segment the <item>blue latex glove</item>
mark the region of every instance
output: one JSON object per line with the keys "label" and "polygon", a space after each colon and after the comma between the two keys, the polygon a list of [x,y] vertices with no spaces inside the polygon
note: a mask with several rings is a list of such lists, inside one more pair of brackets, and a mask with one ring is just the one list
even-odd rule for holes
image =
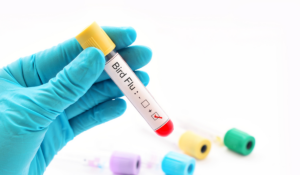
{"label": "blue latex glove", "polygon": [[[43,173],[55,155],[60,150],[71,140],[77,135],[95,126],[113,119],[123,114],[126,109],[126,102],[122,99],[115,99],[124,95],[103,70],[105,65],[105,61],[103,53],[99,50],[95,48],[90,48],[83,50],[75,38],[73,38],[52,48],[27,57],[22,58],[4,68],[0,69],[0,175],[17,175],[22,174],[38,175]],[[139,69],[145,65],[150,61],[152,54],[151,50],[143,46],[135,46],[127,47],[136,40],[136,33],[134,29],[128,28],[102,27],[114,42],[118,51],[133,70]],[[146,72],[136,71],[137,75],[146,86],[149,82],[149,78]]]}

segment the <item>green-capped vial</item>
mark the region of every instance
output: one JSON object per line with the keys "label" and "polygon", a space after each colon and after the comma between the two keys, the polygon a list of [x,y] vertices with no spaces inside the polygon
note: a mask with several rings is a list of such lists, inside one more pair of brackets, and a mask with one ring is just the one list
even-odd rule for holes
{"label": "green-capped vial", "polygon": [[225,134],[224,141],[225,146],[229,149],[237,153],[244,155],[249,155],[253,150],[255,146],[255,138],[252,136],[240,130],[234,128],[232,129],[231,129]]}

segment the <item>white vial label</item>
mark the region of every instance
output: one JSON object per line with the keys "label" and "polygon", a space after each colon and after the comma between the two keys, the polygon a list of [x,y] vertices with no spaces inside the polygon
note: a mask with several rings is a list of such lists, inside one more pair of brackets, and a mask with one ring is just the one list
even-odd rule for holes
{"label": "white vial label", "polygon": [[160,128],[170,120],[167,115],[157,103],[155,100],[135,74],[121,56],[117,53],[115,56],[106,62],[105,70],[110,77],[134,106],[147,122],[154,131]]}

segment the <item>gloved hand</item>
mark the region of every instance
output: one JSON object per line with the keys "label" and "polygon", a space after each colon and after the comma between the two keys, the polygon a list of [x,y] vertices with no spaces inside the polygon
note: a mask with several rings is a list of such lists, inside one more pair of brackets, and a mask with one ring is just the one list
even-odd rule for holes
{"label": "gloved hand", "polygon": [[[123,95],[119,89],[104,71],[105,61],[103,53],[99,50],[95,48],[88,48],[83,50],[75,38],[73,38],[58,45],[52,48],[18,60],[0,70],[0,175],[24,175],[22,174],[38,175],[43,173],[57,152],[63,148],[67,143],[79,134],[95,126],[113,119],[123,114],[126,109],[126,101],[117,98]],[[152,54],[151,50],[143,46],[135,46],[127,47],[136,40],[136,31],[132,28],[126,28],[104,27],[103,28],[115,43],[118,51],[133,70],[139,69],[145,65],[150,61]],[[146,86],[149,82],[149,78],[146,72],[136,71],[137,75]]]}

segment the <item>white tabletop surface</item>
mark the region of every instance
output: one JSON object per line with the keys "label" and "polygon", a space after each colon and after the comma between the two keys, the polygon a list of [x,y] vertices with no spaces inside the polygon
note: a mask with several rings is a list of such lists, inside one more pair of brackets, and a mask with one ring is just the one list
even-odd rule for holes
{"label": "white tabletop surface", "polygon": [[[148,72],[151,79],[148,89],[164,109],[170,116],[189,117],[201,124],[209,126],[223,133],[234,126],[254,136],[257,142],[254,152],[246,157],[235,154],[224,147],[213,146],[210,154],[205,160],[197,161],[195,174],[200,175],[228,174],[235,175],[272,174],[298,174],[299,139],[300,73],[300,27],[299,22],[300,14],[298,2],[281,0],[276,1],[262,0],[247,1],[235,0],[228,1],[218,0],[208,1],[190,0],[180,1],[168,0],[164,1],[156,0],[147,1],[131,0],[127,1],[117,0],[59,1],[61,0],[43,1],[34,0],[26,1],[0,1],[0,46],[1,50],[0,66],[3,66],[19,58],[50,47],[74,36],[93,21],[97,21],[100,25],[113,26],[133,26],[139,35],[135,44],[150,46],[153,52],[153,60],[143,70]],[[123,116],[113,121],[94,128],[77,137],[66,146],[59,154],[83,155],[110,149],[110,148],[153,153],[162,155],[169,151],[180,151],[177,146],[155,135],[128,101],[128,109]],[[61,159],[57,156],[46,170],[45,175],[110,174],[101,172],[97,169]],[[141,174],[153,174],[144,170]]]}

